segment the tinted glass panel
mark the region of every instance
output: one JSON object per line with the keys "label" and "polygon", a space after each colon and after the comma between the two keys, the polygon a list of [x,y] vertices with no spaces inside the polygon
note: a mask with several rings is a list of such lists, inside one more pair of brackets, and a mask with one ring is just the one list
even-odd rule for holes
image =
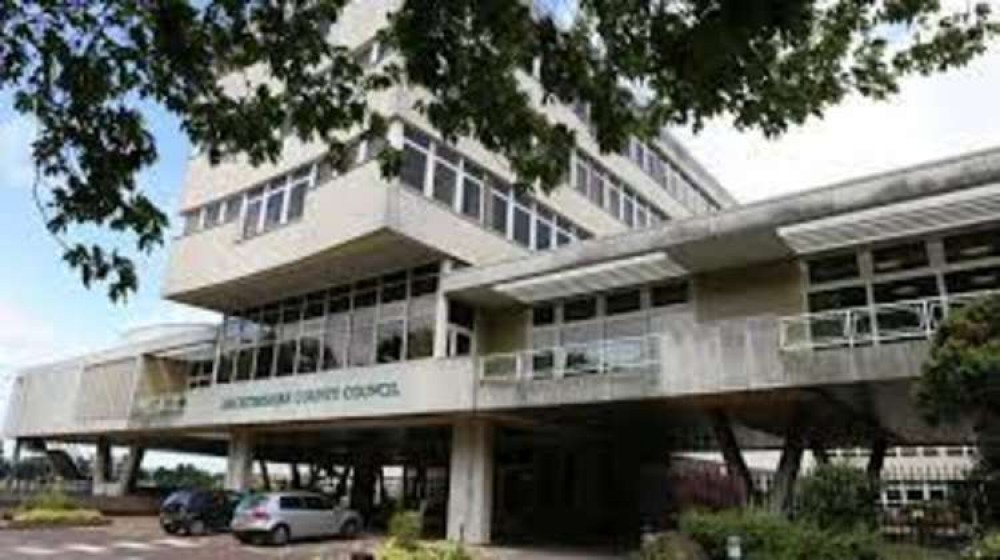
{"label": "tinted glass panel", "polygon": [[471,180],[465,179],[463,187],[462,214],[478,220],[481,216],[482,192],[482,186]]}
{"label": "tinted glass panel", "polygon": [[597,313],[597,300],[594,298],[584,298],[569,301],[564,304],[564,321],[569,322],[589,319],[595,317]]}
{"label": "tinted glass panel", "polygon": [[817,312],[833,309],[839,309],[864,306],[867,305],[867,293],[864,287],[852,287],[838,290],[832,290],[813,293],[808,296],[809,306],[810,311]]}
{"label": "tinted glass panel", "polygon": [[992,257],[1000,257],[1000,230],[990,230],[988,231],[981,231],[952,236],[944,239],[944,249],[946,260],[950,262],[959,262]]}
{"label": "tinted glass panel", "polygon": [[439,162],[435,167],[433,195],[435,199],[445,204],[449,207],[453,207],[455,199],[457,176],[457,172],[450,167]]}
{"label": "tinted glass panel", "polygon": [[419,191],[423,190],[426,173],[427,157],[425,154],[410,146],[406,146],[403,151],[402,162],[400,173],[400,178],[403,184]]}
{"label": "tinted glass panel", "polygon": [[641,306],[640,290],[631,290],[629,291],[606,295],[606,314],[611,315],[630,312],[639,310]]}
{"label": "tinted glass panel", "polygon": [[651,305],[654,307],[660,307],[685,303],[688,299],[688,285],[684,282],[675,282],[659,285],[651,287]]}
{"label": "tinted glass panel", "polygon": [[807,263],[809,280],[815,284],[859,277],[860,272],[856,253],[849,253],[810,261]]}
{"label": "tinted glass panel", "polygon": [[303,497],[293,496],[282,496],[279,501],[279,505],[281,510],[300,510],[305,508]]}
{"label": "tinted glass panel", "polygon": [[916,299],[935,296],[938,294],[936,277],[922,277],[892,282],[878,284],[874,285],[874,297],[876,303],[885,303],[904,300]]}
{"label": "tinted glass panel", "polygon": [[1000,289],[1000,267],[986,267],[976,269],[950,273],[945,276],[945,281],[948,293],[958,293]]}
{"label": "tinted glass panel", "polygon": [[533,308],[532,313],[533,325],[540,326],[553,324],[555,321],[555,307],[551,305],[547,305],[543,306],[540,306]]}
{"label": "tinted glass panel", "polygon": [[875,273],[886,273],[928,266],[928,258],[925,244],[921,242],[872,250],[873,267]]}

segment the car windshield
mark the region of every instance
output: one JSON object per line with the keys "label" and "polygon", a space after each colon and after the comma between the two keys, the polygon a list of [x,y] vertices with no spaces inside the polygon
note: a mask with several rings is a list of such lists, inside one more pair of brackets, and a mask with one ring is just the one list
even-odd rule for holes
{"label": "car windshield", "polygon": [[240,501],[237,507],[238,510],[248,510],[264,504],[268,501],[268,497],[265,495],[256,494],[258,495],[247,495]]}
{"label": "car windshield", "polygon": [[172,494],[171,493],[163,503],[164,506],[173,505],[182,505],[187,504],[191,497],[193,493],[189,491],[179,491]]}

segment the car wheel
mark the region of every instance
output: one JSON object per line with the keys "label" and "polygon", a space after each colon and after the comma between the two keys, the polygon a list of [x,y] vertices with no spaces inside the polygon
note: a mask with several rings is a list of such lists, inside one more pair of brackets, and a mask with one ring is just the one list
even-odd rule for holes
{"label": "car wheel", "polygon": [[345,521],[341,527],[340,533],[342,536],[352,538],[357,536],[360,532],[361,527],[359,521],[355,519],[350,519]]}
{"label": "car wheel", "polygon": [[205,523],[201,520],[196,520],[191,521],[188,526],[188,534],[194,536],[201,536],[206,534],[207,530]]}
{"label": "car wheel", "polygon": [[287,545],[290,539],[290,535],[288,527],[284,525],[278,525],[271,530],[270,535],[270,543],[276,546],[282,546]]}
{"label": "car wheel", "polygon": [[254,544],[255,539],[252,535],[244,534],[235,534],[235,538],[242,544]]}
{"label": "car wheel", "polygon": [[167,524],[162,526],[163,529],[167,534],[172,535],[176,535],[178,532],[177,526]]}

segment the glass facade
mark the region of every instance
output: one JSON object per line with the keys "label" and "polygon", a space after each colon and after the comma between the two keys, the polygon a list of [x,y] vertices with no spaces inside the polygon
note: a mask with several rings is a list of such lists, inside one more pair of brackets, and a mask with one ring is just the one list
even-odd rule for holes
{"label": "glass facade", "polygon": [[451,147],[432,139],[428,134],[412,126],[406,125],[400,180],[403,185],[436,201],[453,211],[476,221],[485,227],[522,246],[534,250],[547,250],[592,237],[590,233],[567,218],[525,193],[516,192],[512,187]]}
{"label": "glass facade", "polygon": [[234,313],[226,317],[219,343],[215,381],[220,384],[307,374],[346,367],[358,367],[431,357],[433,353],[435,316],[438,297],[439,263],[430,264],[361,280]]}
{"label": "glass facade", "polygon": [[572,168],[572,183],[574,188],[593,203],[630,228],[643,228],[657,225],[668,220],[668,217],[623,181],[611,173],[594,159],[577,150]]}

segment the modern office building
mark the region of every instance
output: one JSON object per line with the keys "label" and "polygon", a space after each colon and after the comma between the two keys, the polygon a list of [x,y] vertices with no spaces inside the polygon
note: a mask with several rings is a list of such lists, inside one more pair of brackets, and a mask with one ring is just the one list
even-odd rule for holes
{"label": "modern office building", "polygon": [[[670,509],[660,474],[673,450],[780,444],[792,460],[810,446],[958,445],[970,439],[967,429],[926,427],[909,402],[909,387],[940,319],[951,309],[1000,286],[1000,150],[969,155],[747,205],[737,203],[670,135],[631,144],[621,154],[602,154],[589,133],[585,107],[545,106],[546,115],[575,129],[579,143],[563,186],[548,194],[517,192],[505,161],[473,141],[443,142],[412,105],[421,93],[395,88],[373,100],[392,121],[385,142],[356,142],[352,167],[336,171],[323,163],[324,147],[288,138],[280,164],[253,167],[237,159],[212,167],[204,156],[192,156],[180,205],[185,230],[172,243],[163,296],[225,315],[222,325],[144,333],[111,350],[19,372],[11,398],[5,434],[25,442],[60,441],[98,444],[94,491],[125,491],[144,449],[192,451],[228,456],[227,486],[244,488],[255,461],[351,466],[351,501],[367,510],[379,465],[403,465],[407,492],[424,499],[433,477],[443,490],[448,536],[469,542],[626,535]],[[350,4],[333,34],[373,66],[392,56],[372,40],[390,1]],[[132,457],[118,486],[108,487],[108,447],[129,445]],[[373,156],[387,145],[404,152],[400,177],[384,179]]]}

